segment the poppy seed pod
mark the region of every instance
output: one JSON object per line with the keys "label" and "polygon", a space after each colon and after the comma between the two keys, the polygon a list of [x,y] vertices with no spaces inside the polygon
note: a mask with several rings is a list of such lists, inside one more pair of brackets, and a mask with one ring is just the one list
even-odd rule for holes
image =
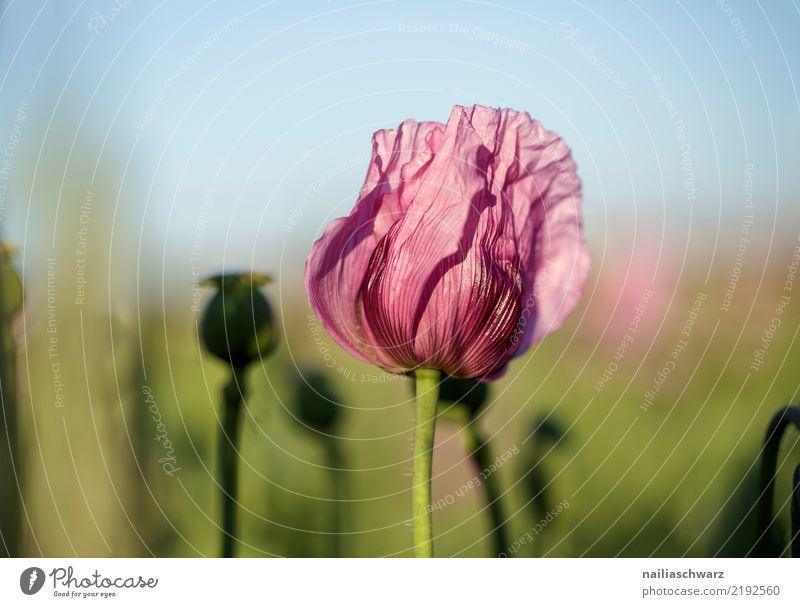
{"label": "poppy seed pod", "polygon": [[204,311],[201,322],[201,338],[207,350],[212,354],[238,368],[243,368],[258,358],[269,355],[275,348],[277,341],[272,312],[269,302],[259,288],[270,282],[270,278],[264,274],[243,273],[239,274],[221,274],[205,280],[202,286],[212,286],[218,289],[209,301]]}
{"label": "poppy seed pod", "polygon": [[340,416],[341,408],[325,376],[317,372],[307,372],[297,381],[296,410],[298,419],[307,426],[322,433],[331,433]]}
{"label": "poppy seed pod", "polygon": [[451,377],[447,377],[442,380],[439,385],[439,399],[441,403],[449,403],[455,407],[465,407],[468,413],[470,419],[475,418],[484,406],[488,398],[488,392],[489,388],[487,383],[475,380],[462,379]]}

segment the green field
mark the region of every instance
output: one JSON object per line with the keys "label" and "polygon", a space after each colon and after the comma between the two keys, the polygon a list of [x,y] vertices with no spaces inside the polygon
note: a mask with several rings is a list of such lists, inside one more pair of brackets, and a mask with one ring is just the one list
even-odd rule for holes
{"label": "green field", "polygon": [[[781,313],[782,321],[755,369],[752,365],[783,290],[794,246],[788,241],[774,248],[768,269],[755,253],[726,311],[720,308],[729,282],[721,269],[705,285],[702,273],[690,269],[654,282],[642,271],[608,273],[603,266],[591,280],[581,306],[562,329],[513,362],[506,376],[490,386],[490,401],[478,422],[499,462],[493,471],[503,491],[501,502],[511,551],[518,556],[698,556],[747,554],[756,533],[751,511],[757,491],[758,456],[768,420],[778,407],[797,398],[800,349],[796,342],[800,313],[794,300]],[[75,305],[73,287],[63,270],[52,285],[50,315],[46,281],[28,286],[25,313],[16,319],[19,426],[24,554],[53,556],[216,555],[219,541],[215,443],[224,366],[201,351],[189,290],[165,299],[143,297],[109,309],[106,290],[113,278],[94,272],[85,303]],[[266,288],[280,319],[281,343],[275,355],[249,370],[247,406],[241,448],[240,556],[326,556],[336,552],[335,518],[341,516],[341,553],[354,556],[410,556],[410,452],[414,414],[410,380],[361,364],[334,345],[309,312],[299,280],[285,278]],[[449,416],[438,423],[433,486],[435,547],[438,556],[484,556],[491,550],[485,498],[467,454],[463,425]],[[297,384],[311,371],[323,373],[343,410],[335,432],[344,470],[331,475],[325,440],[295,419]],[[800,459],[797,432],[791,431],[784,440],[777,494],[784,539],[788,536],[789,471]]]}

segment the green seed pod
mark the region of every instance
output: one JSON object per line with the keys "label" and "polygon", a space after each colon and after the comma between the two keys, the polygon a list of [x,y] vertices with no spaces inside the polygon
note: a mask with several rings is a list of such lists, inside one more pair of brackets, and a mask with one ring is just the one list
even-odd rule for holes
{"label": "green seed pod", "polygon": [[317,372],[307,372],[297,379],[296,406],[296,413],[299,420],[305,425],[322,433],[331,433],[340,415],[342,407],[338,402],[325,376]]}
{"label": "green seed pod", "polygon": [[216,287],[217,291],[209,301],[203,314],[201,322],[201,338],[207,350],[212,354],[238,368],[244,368],[256,359],[269,355],[277,346],[277,337],[271,308],[268,301],[259,288],[270,282],[270,277],[260,274],[241,273],[217,275],[204,281],[202,285]]}
{"label": "green seed pod", "polygon": [[454,378],[447,378],[442,383],[440,387],[440,399],[447,402],[451,402],[458,405],[466,406],[470,412],[470,417],[475,417],[482,408],[486,402],[488,397],[488,386],[486,383],[474,380]]}
{"label": "green seed pod", "polygon": [[480,411],[486,403],[488,396],[488,386],[486,383],[471,379],[464,379],[448,377],[443,378],[439,386],[439,400],[441,404],[449,403],[451,407],[458,409],[462,408],[466,410],[470,418],[474,418]]}
{"label": "green seed pod", "polygon": [[0,298],[0,313],[2,313],[4,320],[8,320],[16,314],[21,309],[23,301],[23,292],[21,280],[14,267],[11,260],[15,249],[4,243],[0,243]]}

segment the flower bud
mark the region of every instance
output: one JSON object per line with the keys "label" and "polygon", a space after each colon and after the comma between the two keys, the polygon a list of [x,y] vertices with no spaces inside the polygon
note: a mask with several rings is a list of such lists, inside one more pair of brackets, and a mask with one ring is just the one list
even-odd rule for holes
{"label": "flower bud", "polygon": [[488,398],[488,385],[484,382],[473,380],[463,379],[452,377],[445,377],[439,385],[439,399],[441,403],[449,403],[453,406],[459,408],[465,408],[471,419],[476,417],[485,404]]}
{"label": "flower bud", "polygon": [[298,379],[296,397],[296,413],[299,420],[307,426],[322,433],[330,433],[341,415],[341,407],[325,376],[317,372],[308,372]]}
{"label": "flower bud", "polygon": [[202,286],[212,286],[218,289],[209,301],[203,314],[201,322],[201,338],[207,350],[212,354],[238,368],[245,367],[258,358],[269,355],[275,348],[277,340],[272,311],[268,301],[259,288],[271,281],[267,275],[252,273],[222,274],[205,280]]}

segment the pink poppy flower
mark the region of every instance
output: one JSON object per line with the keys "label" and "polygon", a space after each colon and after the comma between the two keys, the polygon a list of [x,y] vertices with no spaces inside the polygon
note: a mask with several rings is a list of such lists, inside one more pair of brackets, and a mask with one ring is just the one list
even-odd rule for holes
{"label": "pink poppy flower", "polygon": [[582,235],[580,183],[568,146],[555,134],[547,131],[526,113],[475,105],[471,108],[455,106],[447,123],[405,121],[395,130],[380,130],[373,135],[373,152],[366,179],[351,215],[332,221],[313,247],[306,263],[305,284],[313,310],[332,337],[356,358],[399,374],[427,367],[461,378],[493,379],[503,372],[509,360],[561,325],[576,304],[589,271],[590,256]]}

